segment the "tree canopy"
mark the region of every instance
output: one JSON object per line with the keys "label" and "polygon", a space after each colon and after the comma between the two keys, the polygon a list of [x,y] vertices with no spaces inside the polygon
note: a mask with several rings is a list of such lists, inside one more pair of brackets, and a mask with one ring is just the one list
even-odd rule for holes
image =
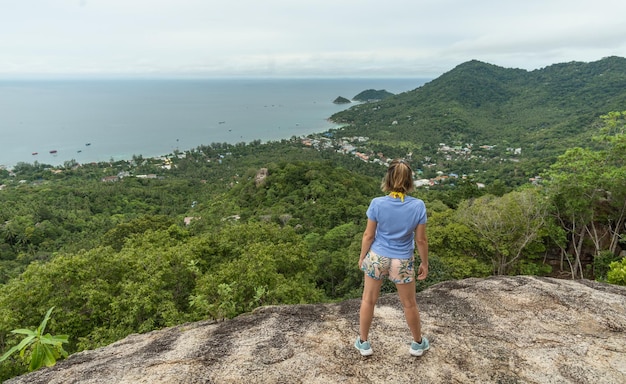
{"label": "tree canopy", "polygon": [[[608,58],[596,63],[557,65],[537,71],[508,70],[474,61],[464,64],[416,91],[357,106],[334,117],[350,125],[318,135],[266,143],[215,143],[168,156],[168,168],[157,158],[54,167],[43,164],[19,164],[12,170],[0,171],[0,306],[0,348],[4,351],[20,342],[11,330],[36,328],[51,306],[56,309],[46,326],[54,334],[69,335],[68,353],[105,345],[129,335],[202,319],[222,320],[264,305],[327,302],[359,297],[363,278],[357,264],[369,201],[380,194],[380,182],[392,157],[403,157],[414,167],[416,179],[432,176],[431,183],[412,192],[425,201],[428,212],[429,278],[418,289],[446,280],[502,274],[528,274],[589,278],[623,285],[626,211],[626,112],[605,109],[623,101],[624,59]],[[372,155],[367,161],[346,151],[344,135],[355,135]],[[26,365],[10,356],[0,366],[1,379],[27,371]],[[482,137],[496,146],[522,146],[522,155],[503,149],[475,148]],[[472,138],[474,147],[453,146],[451,142],[468,143]],[[467,174],[442,172],[467,167]],[[581,106],[591,98],[594,106]]]}

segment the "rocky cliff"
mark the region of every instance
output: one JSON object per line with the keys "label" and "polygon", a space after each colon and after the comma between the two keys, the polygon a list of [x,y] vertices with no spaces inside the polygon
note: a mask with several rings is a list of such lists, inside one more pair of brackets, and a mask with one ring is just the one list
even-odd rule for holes
{"label": "rocky cliff", "polygon": [[132,383],[368,383],[626,383],[626,288],[587,281],[576,281],[529,277],[495,277],[486,279],[469,279],[438,284],[418,294],[424,334],[431,339],[431,350],[419,359],[408,354],[410,338],[396,295],[382,296],[377,307],[370,338],[375,354],[368,358],[361,357],[352,345],[358,333],[358,299],[335,304],[265,307],[228,321],[193,323],[140,335],[133,335],[106,347],[75,354],[55,366],[9,380],[7,384]]}

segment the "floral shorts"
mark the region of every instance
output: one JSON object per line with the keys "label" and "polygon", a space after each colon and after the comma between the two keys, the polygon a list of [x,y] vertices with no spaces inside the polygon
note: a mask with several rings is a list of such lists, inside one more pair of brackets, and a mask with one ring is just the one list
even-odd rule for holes
{"label": "floral shorts", "polygon": [[370,250],[364,259],[361,266],[361,270],[370,277],[377,280],[381,280],[386,275],[389,279],[389,280],[396,284],[403,284],[412,282],[414,279],[414,258],[406,259],[398,259],[385,257],[377,254]]}

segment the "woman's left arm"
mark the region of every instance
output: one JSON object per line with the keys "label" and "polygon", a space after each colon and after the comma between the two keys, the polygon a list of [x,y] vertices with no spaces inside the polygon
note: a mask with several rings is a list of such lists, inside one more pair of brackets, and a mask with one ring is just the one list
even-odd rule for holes
{"label": "woman's left arm", "polygon": [[416,227],[415,234],[415,241],[420,258],[421,262],[418,268],[418,275],[417,280],[423,280],[427,278],[428,272],[428,241],[426,233],[426,224],[420,224]]}

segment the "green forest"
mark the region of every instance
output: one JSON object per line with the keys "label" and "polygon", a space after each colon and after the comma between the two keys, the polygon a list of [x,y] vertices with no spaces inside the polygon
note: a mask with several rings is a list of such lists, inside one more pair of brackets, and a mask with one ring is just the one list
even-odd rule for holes
{"label": "green forest", "polygon": [[[216,143],[166,155],[166,160],[136,156],[126,161],[91,164],[66,163],[62,166],[20,163],[12,169],[0,169],[0,349],[3,353],[19,343],[24,335],[10,332],[17,329],[36,329],[48,314],[47,333],[69,336],[63,348],[70,354],[103,346],[130,335],[208,318],[219,322],[264,305],[335,302],[360,297],[362,280],[357,264],[369,201],[382,193],[379,186],[389,160],[404,157],[416,171],[415,179],[430,181],[411,194],[425,201],[428,212],[429,278],[417,286],[418,291],[447,280],[496,275],[540,275],[626,285],[626,129],[626,59],[608,58],[597,62],[560,64],[530,72],[475,62],[465,63],[420,88],[376,102],[363,102],[331,118],[342,126],[319,135],[265,143]],[[27,350],[25,356],[11,355],[0,364],[0,376],[3,380],[26,372],[35,353]],[[344,151],[348,142],[355,148],[353,152]],[[384,292],[395,290],[386,282]]]}

